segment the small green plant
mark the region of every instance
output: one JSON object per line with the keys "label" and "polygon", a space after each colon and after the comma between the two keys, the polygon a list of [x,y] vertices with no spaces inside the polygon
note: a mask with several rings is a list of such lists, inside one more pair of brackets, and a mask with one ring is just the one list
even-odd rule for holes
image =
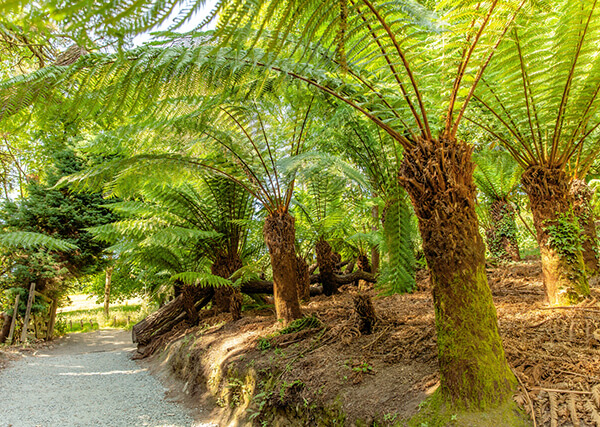
{"label": "small green plant", "polygon": [[284,328],[279,331],[279,335],[282,335],[297,332],[301,330],[306,329],[318,328],[322,326],[322,322],[315,316],[309,316],[299,319],[295,320],[289,324],[286,328]]}
{"label": "small green plant", "polygon": [[356,372],[369,373],[373,371],[373,368],[366,362],[362,362],[360,365],[352,367],[352,370]]}
{"label": "small green plant", "polygon": [[269,339],[263,337],[258,340],[258,349],[263,351],[268,349],[271,348],[271,343],[269,340]]}
{"label": "small green plant", "polygon": [[398,415],[397,413],[387,413],[383,415],[383,420],[388,423],[393,423],[396,419]]}

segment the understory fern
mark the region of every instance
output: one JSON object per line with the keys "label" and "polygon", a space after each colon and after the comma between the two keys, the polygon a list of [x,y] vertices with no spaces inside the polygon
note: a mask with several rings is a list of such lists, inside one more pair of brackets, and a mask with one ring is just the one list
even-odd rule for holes
{"label": "understory fern", "polygon": [[416,285],[415,278],[416,259],[415,254],[415,243],[417,232],[414,222],[414,215],[408,203],[405,193],[394,199],[385,207],[383,225],[383,243],[382,252],[383,256],[382,270],[377,285],[385,294],[405,293],[413,291]]}

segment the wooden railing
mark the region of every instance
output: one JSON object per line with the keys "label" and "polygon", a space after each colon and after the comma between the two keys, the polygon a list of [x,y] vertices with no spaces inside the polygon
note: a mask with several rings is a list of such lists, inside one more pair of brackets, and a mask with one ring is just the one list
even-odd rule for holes
{"label": "wooden railing", "polygon": [[[29,337],[33,336],[37,339],[44,339],[47,341],[51,340],[53,337],[56,314],[58,306],[58,301],[50,298],[35,290],[35,283],[31,283],[28,298],[27,305],[20,336],[20,342],[25,343]],[[18,309],[21,295],[17,294],[15,300],[12,321],[10,328],[7,342],[12,344],[17,340],[13,341],[18,315]],[[45,312],[32,314],[31,310],[36,295],[50,304]]]}

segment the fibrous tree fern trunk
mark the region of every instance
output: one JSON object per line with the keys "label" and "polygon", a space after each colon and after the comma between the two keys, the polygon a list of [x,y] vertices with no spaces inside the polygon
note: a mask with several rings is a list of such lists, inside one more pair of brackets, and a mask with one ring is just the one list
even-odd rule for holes
{"label": "fibrous tree fern trunk", "polygon": [[277,317],[285,326],[292,321],[301,317],[301,313],[298,296],[297,285],[298,281],[296,268],[295,239],[295,219],[286,211],[276,211],[269,214],[265,221],[263,229],[264,238],[270,254],[273,276],[273,282],[274,298]]}
{"label": "fibrous tree fern trunk", "polygon": [[308,301],[310,298],[310,280],[309,267],[305,259],[298,254],[296,258],[297,262],[296,267],[297,267],[298,287],[298,296],[301,301]]}
{"label": "fibrous tree fern trunk", "polygon": [[589,295],[589,286],[587,282],[580,245],[579,226],[573,212],[572,198],[569,192],[569,181],[565,172],[557,168],[552,169],[544,166],[532,166],[523,173],[522,180],[526,192],[529,198],[540,251],[545,289],[548,301],[552,305],[569,305],[577,302],[583,297]]}
{"label": "fibrous tree fern trunk", "polygon": [[595,216],[591,204],[593,192],[584,180],[576,179],[571,180],[570,191],[573,201],[573,211],[578,220],[581,231],[582,247],[582,252],[583,258],[587,271],[590,275],[595,275],[599,273],[598,244],[598,240],[595,223]]}
{"label": "fibrous tree fern trunk", "polygon": [[317,262],[319,270],[319,279],[323,287],[323,291],[324,295],[331,296],[337,291],[337,285],[334,278],[334,270],[336,265],[332,249],[329,243],[322,237],[317,241],[316,246]]}
{"label": "fibrous tree fern trunk", "polygon": [[[242,267],[242,262],[236,252],[235,254],[219,255],[211,267],[212,274],[225,278],[231,277],[238,269]],[[232,286],[221,286],[215,289],[215,293],[213,303],[218,310],[222,312],[230,312],[231,299],[234,294],[235,290]]]}
{"label": "fibrous tree fern trunk", "polygon": [[515,380],[508,366],[498,331],[497,317],[485,271],[485,247],[479,231],[478,219],[475,211],[475,188],[472,177],[474,166],[471,160],[472,148],[464,143],[446,139],[438,141],[419,140],[415,147],[405,152],[400,175],[400,181],[410,195],[418,218],[425,256],[430,270],[435,311],[441,386],[440,391],[443,399],[456,406],[472,409],[483,408],[504,402],[510,398],[515,385]]}
{"label": "fibrous tree fern trunk", "polygon": [[515,211],[511,204],[504,200],[494,200],[489,207],[490,216],[492,225],[490,229],[486,230],[486,236],[488,247],[491,253],[495,258],[506,261],[520,261],[520,255],[517,236],[517,230],[515,216]]}

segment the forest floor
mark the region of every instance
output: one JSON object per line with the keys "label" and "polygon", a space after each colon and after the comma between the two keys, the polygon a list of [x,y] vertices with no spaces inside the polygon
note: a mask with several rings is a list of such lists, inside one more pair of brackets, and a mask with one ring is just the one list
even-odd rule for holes
{"label": "forest floor", "polygon": [[[166,390],[159,381],[149,374],[148,369],[131,360],[131,332],[115,330],[101,330],[96,332],[68,335],[43,348],[31,348],[26,352],[14,350],[4,355],[10,355],[12,360],[0,373],[0,388],[6,391],[0,398],[0,426],[136,426],[189,426],[194,423],[187,411],[175,400],[165,398]],[[197,426],[209,426],[206,424],[193,424]]]}
{"label": "forest floor", "polygon": [[[349,284],[333,297],[318,296],[302,307],[304,314],[318,318],[320,324],[292,333],[281,335],[273,321],[273,312],[267,309],[244,312],[242,319],[232,322],[228,313],[214,315],[209,309],[198,327],[173,331],[151,362],[183,380],[183,391],[214,410],[207,417],[220,420],[221,425],[237,425],[237,419],[250,416],[259,425],[273,425],[273,408],[289,413],[292,407],[309,421],[311,416],[325,416],[323,409],[329,408],[327,416],[344,425],[401,425],[419,411],[421,402],[436,389],[439,383],[433,306],[428,273],[421,271],[418,275],[418,290],[412,294],[377,297],[375,289],[370,291],[379,320],[371,335],[360,334],[352,297],[357,288]],[[509,363],[521,384],[514,398],[527,414],[534,414],[536,426],[600,426],[600,288],[593,288],[591,298],[572,308],[550,308],[545,305],[540,263],[536,259],[488,268],[488,276],[498,314],[500,331]],[[251,380],[247,372],[257,373]]]}

